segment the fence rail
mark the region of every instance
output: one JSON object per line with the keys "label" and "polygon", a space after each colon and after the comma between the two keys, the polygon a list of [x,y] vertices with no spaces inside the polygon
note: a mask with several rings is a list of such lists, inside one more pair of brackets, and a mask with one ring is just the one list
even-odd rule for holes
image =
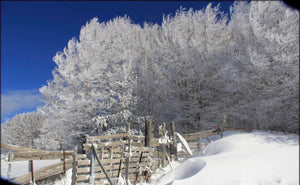
{"label": "fence rail", "polygon": [[[11,172],[11,166],[13,162],[20,161],[28,161],[28,169],[29,173],[14,179],[13,182],[19,184],[28,184],[32,181],[36,181],[44,179],[59,174],[66,173],[66,170],[72,167],[72,160],[67,158],[72,157],[74,151],[48,151],[30,148],[7,144],[1,143],[1,148],[9,150],[9,152],[5,154],[4,160],[8,162],[8,174],[12,173]],[[34,165],[33,160],[48,160],[51,159],[62,159],[63,161],[59,163],[44,167],[34,171]],[[9,180],[9,174],[8,177]]]}
{"label": "fence rail", "polygon": [[[64,171],[63,166],[64,162],[59,162],[61,163],[58,163],[41,168],[35,171],[34,172],[35,176],[34,174],[35,181],[41,180],[52,176],[64,173]],[[31,173],[28,173],[28,174],[21,176],[13,180],[12,182],[18,184],[28,184],[31,180]],[[70,169],[72,166],[72,160],[70,159],[66,161],[66,169]]]}
{"label": "fence rail", "polygon": [[[37,152],[21,152],[11,153],[11,157],[10,161],[13,162],[18,161],[35,160],[42,160],[59,159],[63,159],[64,155],[63,151],[50,151],[46,152],[44,151],[41,151]],[[72,156],[73,152],[74,151],[66,151],[65,154],[66,157],[68,157]]]}

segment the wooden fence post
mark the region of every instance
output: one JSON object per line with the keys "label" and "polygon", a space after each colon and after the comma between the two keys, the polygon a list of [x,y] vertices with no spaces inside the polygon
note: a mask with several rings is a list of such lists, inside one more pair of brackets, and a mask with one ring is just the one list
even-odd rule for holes
{"label": "wooden fence post", "polygon": [[[162,167],[165,167],[166,165],[166,145],[164,144],[162,144]],[[163,121],[163,131],[162,132],[163,136],[161,137],[165,137],[166,131],[165,121],[164,123]]]}
{"label": "wooden fence post", "polygon": [[[89,183],[90,185],[94,185],[95,171],[95,156],[96,154],[92,151],[91,157],[90,170],[90,176]],[[94,147],[94,144],[92,144],[92,147]]]}
{"label": "wooden fence post", "polygon": [[32,179],[30,180],[32,180],[32,184],[35,184],[34,174],[33,161],[34,160],[30,160],[31,171],[31,175]]}
{"label": "wooden fence post", "polygon": [[140,168],[140,164],[142,160],[143,152],[143,150],[140,154],[139,161],[138,166],[137,164],[136,177],[134,183],[135,185],[138,179]]}
{"label": "wooden fence post", "polygon": [[199,114],[198,120],[200,120],[196,123],[198,123],[197,126],[197,132],[200,132],[201,128],[200,130],[201,124],[201,116]]}
{"label": "wooden fence post", "polygon": [[126,129],[126,133],[130,134],[130,123],[127,123]]}
{"label": "wooden fence post", "polygon": [[[129,183],[128,184],[129,178],[129,166],[131,151],[131,139],[129,135],[128,137],[128,149],[127,153],[128,151],[126,158],[126,162],[125,177],[125,184],[128,185]],[[128,123],[127,128],[127,132],[130,136],[130,123]]]}
{"label": "wooden fence post", "polygon": [[226,122],[227,116],[228,115],[224,115],[223,120],[222,126],[220,134],[220,137],[223,138],[224,127]]}
{"label": "wooden fence post", "polygon": [[198,142],[197,146],[198,144],[198,150],[201,151],[203,147],[202,138],[200,138],[199,137]]}
{"label": "wooden fence post", "polygon": [[[31,178],[32,184],[35,184],[34,176],[33,161],[34,160],[29,160],[28,163],[28,170],[30,174],[31,172]],[[32,148],[32,140],[30,137],[29,144],[29,148]]]}
{"label": "wooden fence post", "polygon": [[152,125],[151,120],[147,120],[146,122],[146,125],[145,130],[146,128],[145,133],[145,145],[146,147],[150,147],[151,143],[151,127]]}
{"label": "wooden fence post", "polygon": [[[109,159],[113,159],[113,147],[109,147],[111,148],[108,148],[109,152]],[[110,163],[110,166],[112,166],[112,170],[111,168],[110,171],[109,171],[112,176],[113,174],[114,168],[114,164],[112,163]]]}
{"label": "wooden fence post", "polygon": [[63,165],[64,175],[66,175],[66,157],[65,148],[63,148]]}
{"label": "wooden fence post", "polygon": [[8,154],[8,168],[7,175],[7,179],[10,180],[11,170],[12,166],[11,165],[12,156],[11,149]]}
{"label": "wooden fence post", "polygon": [[171,122],[171,132],[173,141],[172,146],[173,150],[172,152],[175,156],[175,161],[178,161],[178,157],[177,146],[177,141],[175,129],[175,125],[174,122]]}
{"label": "wooden fence post", "polygon": [[76,185],[77,183],[77,146],[74,150],[73,156],[72,171],[72,180],[71,185]]}

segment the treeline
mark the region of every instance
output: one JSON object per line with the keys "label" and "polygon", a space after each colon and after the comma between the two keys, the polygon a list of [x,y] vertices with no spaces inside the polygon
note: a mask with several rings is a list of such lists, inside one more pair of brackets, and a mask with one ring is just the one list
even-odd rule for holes
{"label": "treeline", "polygon": [[[129,121],[136,130],[142,129],[146,119],[151,119],[156,124],[174,121],[179,131],[192,131],[190,125],[201,121],[204,127],[209,127],[208,122],[220,122],[224,114],[229,115],[256,128],[298,133],[299,125],[299,11],[290,9],[279,1],[253,1],[249,2],[235,2],[231,8],[229,20],[227,15],[220,11],[220,6],[212,7],[211,4],[201,10],[186,10],[182,8],[173,15],[164,17],[161,25],[146,23],[142,26],[132,23],[128,17],[118,17],[107,22],[99,23],[97,18],[92,19],[82,28],[78,39],[74,38],[69,41],[68,46],[62,52],[58,52],[53,59],[57,66],[53,71],[53,79],[48,81],[48,85],[40,88],[46,104],[37,111],[44,117],[43,131],[37,131],[36,142],[41,146],[50,142],[63,143],[70,147],[80,143],[84,134],[95,135],[113,131],[125,126]],[[13,142],[18,142],[5,133],[18,123],[17,119],[19,115],[3,125],[3,135]]]}

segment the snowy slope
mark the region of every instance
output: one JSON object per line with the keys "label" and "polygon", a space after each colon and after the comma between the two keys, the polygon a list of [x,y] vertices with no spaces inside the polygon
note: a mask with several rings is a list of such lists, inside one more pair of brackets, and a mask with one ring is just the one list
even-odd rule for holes
{"label": "snowy slope", "polygon": [[258,131],[250,133],[225,132],[225,137],[209,144],[204,151],[194,157],[187,160],[172,171],[158,179],[153,179],[151,184],[194,185],[263,185],[294,185],[299,184],[299,136],[295,135],[284,135],[280,133],[274,133]]}

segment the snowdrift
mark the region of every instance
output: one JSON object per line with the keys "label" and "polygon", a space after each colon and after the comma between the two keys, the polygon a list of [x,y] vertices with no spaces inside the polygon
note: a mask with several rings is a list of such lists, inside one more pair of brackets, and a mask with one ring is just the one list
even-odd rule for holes
{"label": "snowdrift", "polygon": [[225,137],[216,141],[219,136],[212,137],[215,141],[209,144],[206,149],[194,157],[188,159],[172,171],[162,177],[151,184],[170,185],[199,185],[247,185],[294,185],[299,184],[299,136],[295,135],[286,135],[279,133],[274,133],[258,131],[250,133],[225,132]]}

